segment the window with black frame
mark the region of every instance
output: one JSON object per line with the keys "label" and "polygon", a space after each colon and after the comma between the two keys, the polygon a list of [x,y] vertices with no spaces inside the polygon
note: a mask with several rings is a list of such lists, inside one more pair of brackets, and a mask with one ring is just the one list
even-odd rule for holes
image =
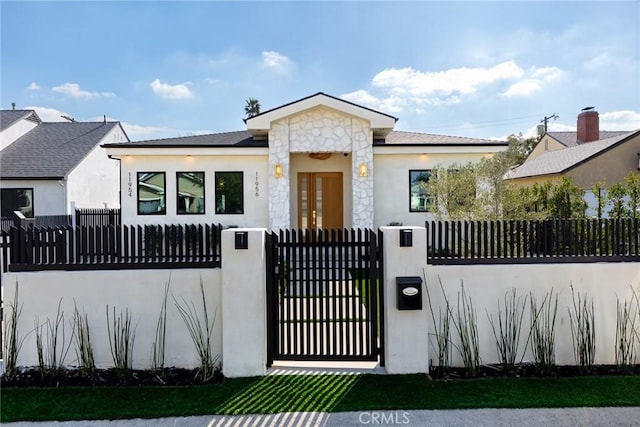
{"label": "window with black frame", "polygon": [[205,214],[205,172],[176,172],[177,186],[177,214]]}
{"label": "window with black frame", "polygon": [[216,214],[244,214],[243,188],[243,172],[215,172],[215,198]]}
{"label": "window with black frame", "polygon": [[13,218],[14,216],[13,212],[17,211],[28,218],[33,218],[34,214],[34,210],[33,197],[34,193],[33,188],[4,188],[0,190],[0,194],[1,216],[4,218]]}
{"label": "window with black frame", "polygon": [[426,169],[424,170],[409,170],[410,212],[431,212],[434,202],[433,197],[429,193],[429,188],[428,184],[431,176],[431,170]]}
{"label": "window with black frame", "polygon": [[137,189],[138,215],[162,215],[166,214],[166,181],[164,172],[137,172]]}

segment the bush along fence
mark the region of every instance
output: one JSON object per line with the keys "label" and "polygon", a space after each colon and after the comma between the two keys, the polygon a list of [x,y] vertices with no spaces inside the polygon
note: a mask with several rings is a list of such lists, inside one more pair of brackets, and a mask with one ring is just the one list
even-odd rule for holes
{"label": "bush along fence", "polygon": [[[437,378],[447,377],[455,371],[462,376],[475,377],[491,371],[509,375],[522,375],[528,372],[538,375],[556,375],[559,369],[566,374],[616,373],[629,374],[639,374],[640,370],[638,355],[640,350],[640,293],[632,285],[624,298],[617,297],[613,307],[609,298],[606,303],[597,300],[585,290],[577,290],[570,284],[570,295],[564,290],[550,290],[542,294],[531,291],[527,294],[515,286],[498,297],[493,307],[485,306],[485,314],[477,309],[478,295],[472,297],[465,290],[465,284],[461,283],[456,299],[449,285],[449,297],[439,277],[439,286],[427,287],[428,310],[432,325],[429,336],[432,351],[431,372]],[[558,346],[571,348],[573,361],[571,365],[557,366]],[[614,355],[607,365],[596,365],[596,351]],[[493,339],[494,352],[490,364],[485,364],[480,355],[493,353],[486,348]],[[613,348],[598,348],[597,342],[613,344]],[[615,318],[615,322],[605,321],[601,313],[608,313],[609,319]],[[596,331],[600,335],[616,338],[607,340],[596,336]],[[563,304],[559,304],[559,293],[563,294]],[[453,355],[460,361],[453,364]],[[600,315],[595,314],[598,305]],[[608,329],[601,329],[604,324]]]}
{"label": "bush along fence", "polygon": [[428,246],[427,257],[429,264],[495,264],[518,263],[579,262],[617,262],[640,261],[640,222],[636,217],[623,219],[578,219],[556,220],[507,220],[485,221],[426,221],[426,225],[428,235],[427,242]]}
{"label": "bush along fence", "polygon": [[221,266],[220,243],[223,226],[214,224],[207,225],[164,225],[122,226],[104,225],[100,226],[52,227],[12,227],[9,232],[3,232],[0,241],[3,271],[80,270],[86,269],[99,270],[138,268],[216,268]]}

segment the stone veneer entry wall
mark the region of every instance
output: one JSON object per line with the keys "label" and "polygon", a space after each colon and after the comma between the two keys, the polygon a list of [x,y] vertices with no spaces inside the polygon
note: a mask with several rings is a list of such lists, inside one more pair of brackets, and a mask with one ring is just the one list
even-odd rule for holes
{"label": "stone veneer entry wall", "polygon": [[[333,153],[351,153],[353,198],[352,227],[370,228],[374,226],[373,183],[373,134],[368,121],[352,116],[346,115],[325,107],[319,107],[271,123],[269,134],[269,210],[272,228],[290,228],[290,222],[290,180],[296,178],[290,176],[290,153],[328,152]],[[369,174],[365,177],[359,177],[359,165],[366,162]],[[276,178],[273,173],[276,164],[282,165],[284,175],[280,178]],[[348,180],[348,173],[343,176]]]}

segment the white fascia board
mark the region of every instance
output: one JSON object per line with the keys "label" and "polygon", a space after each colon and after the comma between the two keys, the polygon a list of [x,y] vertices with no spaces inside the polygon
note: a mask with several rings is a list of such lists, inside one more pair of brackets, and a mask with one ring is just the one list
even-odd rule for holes
{"label": "white fascia board", "polygon": [[316,107],[323,106],[357,117],[368,120],[372,129],[387,129],[392,130],[395,125],[395,118],[337,99],[319,93],[318,95],[278,108],[266,113],[247,119],[246,124],[248,129],[251,133],[269,130],[272,122]]}
{"label": "white fascia board", "polygon": [[268,147],[243,147],[241,148],[229,147],[142,147],[138,148],[128,147],[106,147],[107,155],[118,158],[126,155],[137,156],[183,156],[187,155],[196,156],[210,156],[214,155],[235,156],[264,155],[268,155]]}
{"label": "white fascia board", "polygon": [[422,154],[443,153],[448,154],[481,153],[494,153],[504,151],[508,146],[482,146],[484,145],[474,146],[466,145],[462,146],[444,145],[440,146],[436,145],[432,146],[397,146],[389,145],[387,146],[374,146],[373,151],[374,155],[379,154],[383,155],[404,154]]}

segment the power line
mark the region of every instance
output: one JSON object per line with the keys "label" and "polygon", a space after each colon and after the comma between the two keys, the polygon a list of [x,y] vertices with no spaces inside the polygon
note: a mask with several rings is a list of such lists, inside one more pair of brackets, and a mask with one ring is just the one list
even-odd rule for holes
{"label": "power line", "polygon": [[540,117],[537,113],[536,115],[531,115],[523,116],[501,119],[481,121],[471,122],[453,123],[434,126],[416,127],[406,128],[412,130],[450,130],[462,128],[470,129],[507,126],[526,121],[529,122],[531,118]]}

